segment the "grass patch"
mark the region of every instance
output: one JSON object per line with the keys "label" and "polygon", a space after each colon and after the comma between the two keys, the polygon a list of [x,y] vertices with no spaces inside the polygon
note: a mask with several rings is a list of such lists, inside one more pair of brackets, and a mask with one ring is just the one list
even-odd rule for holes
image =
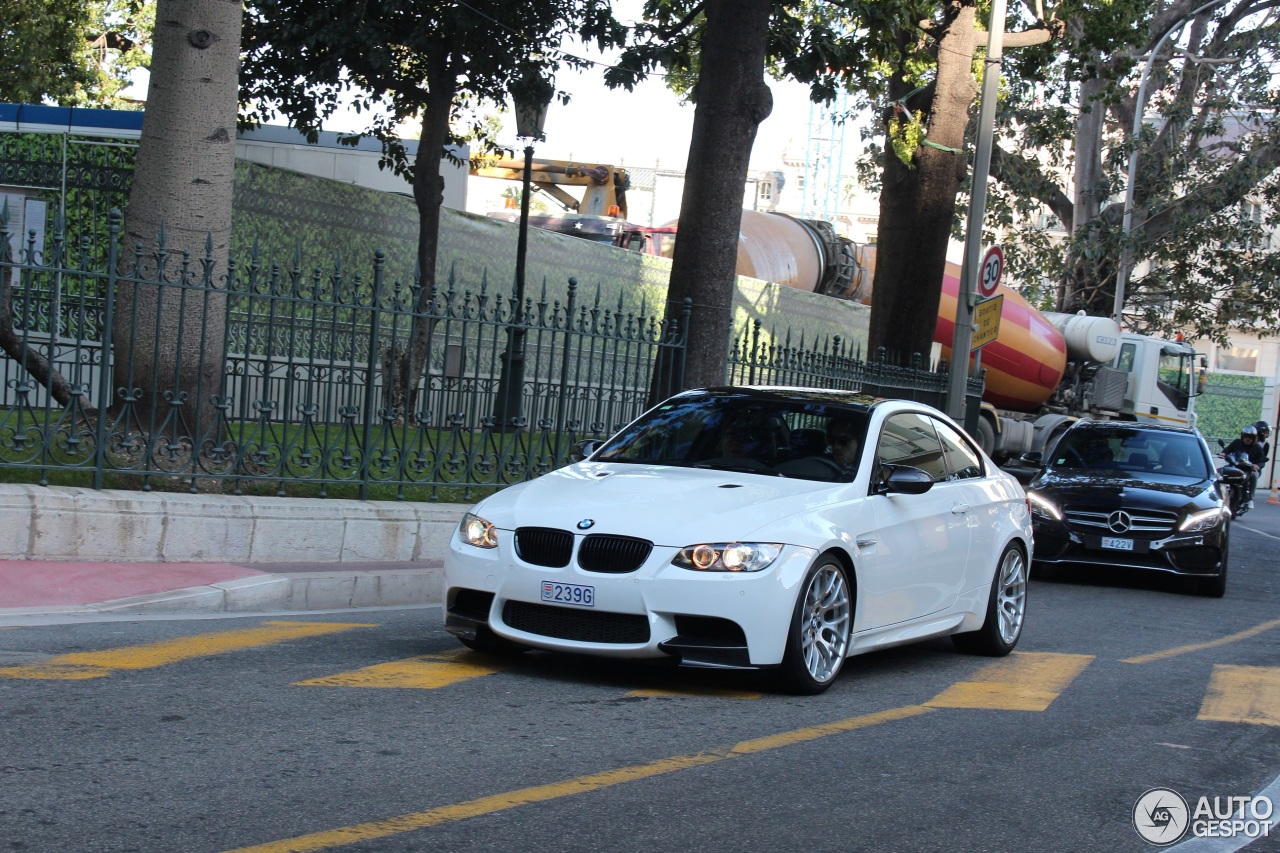
{"label": "grass patch", "polygon": [[[271,496],[469,503],[563,465],[576,437],[544,432],[469,431],[457,425],[446,429],[385,423],[368,429],[358,424],[288,424],[263,422],[231,424],[223,441],[202,443],[198,450],[189,439],[163,435],[108,433],[102,475],[102,488]],[[72,428],[61,411],[0,412],[0,482],[94,487],[97,423],[82,423]]]}

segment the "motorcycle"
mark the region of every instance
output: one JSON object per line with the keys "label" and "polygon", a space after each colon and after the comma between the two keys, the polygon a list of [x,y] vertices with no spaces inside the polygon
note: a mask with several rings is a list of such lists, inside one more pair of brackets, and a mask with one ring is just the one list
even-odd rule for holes
{"label": "motorcycle", "polygon": [[1226,491],[1223,496],[1226,499],[1233,518],[1239,518],[1249,511],[1246,496],[1246,484],[1251,464],[1246,454],[1239,452],[1229,454],[1225,453],[1226,443],[1219,438],[1218,445],[1225,451],[1219,454],[1227,463],[1217,469],[1219,476]]}

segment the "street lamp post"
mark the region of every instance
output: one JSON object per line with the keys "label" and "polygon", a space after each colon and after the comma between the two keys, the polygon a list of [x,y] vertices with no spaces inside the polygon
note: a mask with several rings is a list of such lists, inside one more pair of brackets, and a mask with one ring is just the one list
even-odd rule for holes
{"label": "street lamp post", "polygon": [[506,329],[507,339],[503,357],[493,414],[496,430],[503,431],[517,429],[522,416],[525,360],[525,335],[524,320],[525,280],[534,142],[543,138],[543,129],[550,98],[549,86],[536,85],[544,81],[526,79],[522,87],[513,91],[518,137],[527,141],[524,151],[524,165],[515,275],[514,306],[511,323]]}
{"label": "street lamp post", "polygon": [[1229,1],[1227,0],[1211,0],[1186,15],[1175,25],[1170,27],[1159,39],[1146,58],[1141,76],[1135,104],[1133,126],[1130,140],[1131,144],[1128,161],[1121,233],[1121,253],[1116,273],[1116,284],[1113,311],[1113,319],[1121,325],[1125,291],[1131,259],[1129,239],[1132,224],[1138,155],[1138,147],[1147,93],[1147,89],[1152,63],[1170,36],[1181,32],[1187,23],[1203,12]]}

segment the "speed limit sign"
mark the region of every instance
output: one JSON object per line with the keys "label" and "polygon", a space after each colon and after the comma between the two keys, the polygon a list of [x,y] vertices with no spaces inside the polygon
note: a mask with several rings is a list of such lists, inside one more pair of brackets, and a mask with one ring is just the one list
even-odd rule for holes
{"label": "speed limit sign", "polygon": [[976,289],[983,298],[988,298],[994,295],[1001,278],[1004,262],[1002,250],[997,246],[992,246],[985,255],[980,270]]}

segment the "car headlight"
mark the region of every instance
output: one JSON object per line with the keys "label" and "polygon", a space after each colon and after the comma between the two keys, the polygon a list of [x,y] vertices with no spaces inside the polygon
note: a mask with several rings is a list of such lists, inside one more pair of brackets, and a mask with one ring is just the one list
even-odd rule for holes
{"label": "car headlight", "polygon": [[464,543],[481,548],[491,549],[498,547],[498,530],[492,523],[481,517],[471,513],[466,513],[459,526],[459,536]]}
{"label": "car headlight", "polygon": [[775,561],[781,552],[783,545],[774,543],[735,543],[693,544],[682,549],[672,561],[675,566],[697,571],[720,572],[757,572],[766,568]]}
{"label": "car headlight", "polygon": [[1217,526],[1225,516],[1229,515],[1229,510],[1224,507],[1215,507],[1210,509],[1197,512],[1190,515],[1179,525],[1179,530],[1185,532],[1196,532],[1210,530]]}
{"label": "car headlight", "polygon": [[1045,518],[1062,521],[1063,516],[1058,507],[1050,500],[1037,492],[1027,492],[1026,494],[1029,501],[1032,514]]}

